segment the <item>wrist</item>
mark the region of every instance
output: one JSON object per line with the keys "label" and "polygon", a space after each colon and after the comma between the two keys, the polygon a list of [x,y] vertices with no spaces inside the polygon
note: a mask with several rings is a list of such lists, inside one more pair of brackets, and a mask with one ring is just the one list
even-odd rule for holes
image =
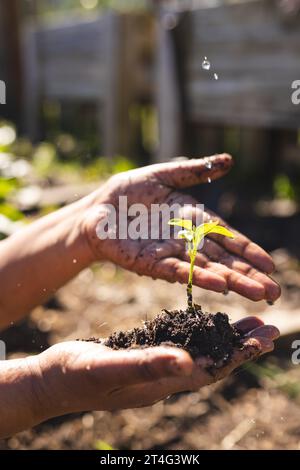
{"label": "wrist", "polygon": [[108,253],[106,252],[105,241],[100,239],[97,234],[97,226],[103,219],[107,220],[108,216],[108,207],[112,205],[109,198],[103,198],[103,189],[101,192],[97,190],[85,198],[81,201],[83,210],[81,219],[80,230],[82,243],[84,243],[86,247],[86,252],[92,262],[108,260]]}
{"label": "wrist", "polygon": [[[79,371],[80,374],[78,378],[76,372],[76,367],[72,368],[76,362],[76,358],[69,352],[65,343],[58,343],[35,357],[33,361],[33,369],[36,370],[35,394],[38,402],[42,403],[41,411],[35,410],[36,415],[40,422],[50,418],[60,416],[78,411],[81,411],[82,400],[80,387],[77,388],[79,383],[84,381],[84,374],[86,371]],[[78,396],[81,397],[78,401]]]}
{"label": "wrist", "polygon": [[27,358],[27,365],[30,370],[31,376],[31,391],[32,403],[31,407],[32,417],[32,421],[36,424],[40,423],[54,417],[60,416],[74,411],[71,403],[74,390],[68,390],[63,363],[64,359],[63,354],[58,350],[56,354],[56,346],[53,346],[37,356]]}
{"label": "wrist", "polygon": [[[67,251],[71,260],[74,265],[74,269],[80,271],[98,260],[96,255],[92,248],[90,241],[90,224],[89,222],[94,211],[93,199],[90,195],[72,204],[68,209],[71,209],[69,216],[69,227],[68,234],[66,238],[66,245]],[[66,220],[64,220],[65,225]]]}
{"label": "wrist", "polygon": [[0,431],[0,438],[4,438],[30,427],[34,426],[52,415],[48,407],[43,385],[43,380],[37,359],[38,355],[26,358],[3,361],[1,362],[0,371],[0,392],[1,408]]}

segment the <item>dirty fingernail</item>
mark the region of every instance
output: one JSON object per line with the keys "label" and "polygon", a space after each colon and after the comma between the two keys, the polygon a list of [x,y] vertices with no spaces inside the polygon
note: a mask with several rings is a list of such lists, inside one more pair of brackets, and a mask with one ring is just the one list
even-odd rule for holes
{"label": "dirty fingernail", "polygon": [[269,338],[257,335],[252,337],[247,340],[246,345],[247,346],[254,349],[259,354],[268,352],[273,350],[274,349],[274,345],[273,341]]}
{"label": "dirty fingernail", "polygon": [[279,332],[278,328],[273,325],[264,325],[259,327],[252,331],[252,334],[248,333],[248,336],[261,337],[267,338],[273,340],[277,339],[280,335],[280,330]]}

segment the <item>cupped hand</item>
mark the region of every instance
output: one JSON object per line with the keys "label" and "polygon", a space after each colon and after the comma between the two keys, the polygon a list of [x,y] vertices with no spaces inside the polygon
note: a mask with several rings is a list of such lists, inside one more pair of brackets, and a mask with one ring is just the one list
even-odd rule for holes
{"label": "cupped hand", "polygon": [[[151,165],[114,176],[101,188],[92,195],[92,202],[85,226],[89,244],[96,259],[109,260],[124,268],[140,274],[173,282],[188,283],[189,261],[184,242],[175,239],[159,240],[106,239],[101,241],[96,234],[97,225],[106,214],[106,204],[111,204],[119,212],[119,196],[127,196],[129,206],[136,203],[143,203],[148,209],[153,204],[171,204],[190,205],[195,213],[195,206],[199,201],[181,192],[183,189],[222,177],[229,171],[232,165],[232,159],[227,153],[207,158]],[[280,287],[270,277],[274,267],[271,257],[263,249],[243,235],[230,227],[235,234],[234,240],[213,234],[206,239],[204,245],[197,257],[193,281],[197,286],[218,292],[234,291],[252,300],[262,300],[275,301],[280,295]],[[203,221],[218,219],[223,226],[228,225],[217,216],[205,208],[203,215]],[[145,224],[151,224],[148,219]]]}
{"label": "cupped hand", "polygon": [[[234,325],[244,334],[243,349],[234,351],[232,358],[225,366],[212,367],[212,363],[209,358],[201,357],[193,361],[190,355],[180,348],[162,346],[143,349],[119,350],[112,350],[100,344],[78,341],[57,344],[38,356],[39,367],[43,390],[42,396],[47,398],[43,404],[41,420],[47,417],[72,412],[94,410],[112,410],[147,406],[178,392],[194,390],[216,381],[226,376],[245,362],[272,350],[274,346],[273,341],[280,335],[276,327],[268,325],[264,325],[262,321],[255,317],[247,317]],[[41,400],[37,400],[38,408]]]}

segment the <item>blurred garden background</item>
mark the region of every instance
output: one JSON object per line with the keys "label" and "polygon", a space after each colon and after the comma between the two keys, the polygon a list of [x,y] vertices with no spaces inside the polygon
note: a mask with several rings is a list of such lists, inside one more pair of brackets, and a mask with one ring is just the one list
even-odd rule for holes
{"label": "blurred garden background", "polygon": [[[232,154],[235,161],[234,169],[224,180],[192,189],[199,199],[273,254],[277,268],[275,276],[283,287],[283,296],[274,306],[247,301],[232,293],[227,296],[197,290],[198,302],[211,312],[224,311],[234,320],[248,314],[256,314],[279,326],[283,334],[274,353],[240,371],[221,383],[192,394],[181,394],[151,408],[110,413],[96,412],[56,419],[0,443],[0,449],[82,448],[155,449],[161,448],[210,449],[300,448],[300,367],[291,362],[293,340],[300,339],[300,242],[300,106],[292,102],[293,82],[299,79],[300,1],[251,0],[235,1],[193,0],[0,0],[0,79],[6,83],[6,104],[0,104],[0,240],[5,238],[32,221],[89,193],[111,175],[132,168],[183,156],[196,157],[225,152]],[[7,345],[9,357],[39,352],[57,341],[93,336],[105,336],[115,329],[130,327],[158,313],[161,308],[172,308],[184,303],[185,289],[142,278],[105,263],[84,271],[43,306],[32,311],[28,319],[0,334]]]}

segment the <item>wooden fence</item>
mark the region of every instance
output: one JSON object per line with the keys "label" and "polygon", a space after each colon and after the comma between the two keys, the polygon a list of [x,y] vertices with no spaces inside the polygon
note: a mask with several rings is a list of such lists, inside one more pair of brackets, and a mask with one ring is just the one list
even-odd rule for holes
{"label": "wooden fence", "polygon": [[[71,21],[51,26],[36,25],[25,28],[22,36],[24,73],[25,118],[26,128],[31,137],[39,137],[40,110],[43,99],[58,100],[63,104],[68,102],[91,103],[96,106],[99,134],[103,143],[102,150],[107,155],[118,153],[131,155],[137,134],[129,115],[132,103],[156,103],[159,113],[160,145],[157,160],[165,160],[180,153],[203,154],[227,150],[227,143],[238,135],[238,142],[245,165],[257,165],[259,159],[277,158],[298,161],[297,131],[300,126],[300,106],[292,103],[292,83],[300,78],[299,46],[300,42],[300,25],[299,14],[285,15],[274,0],[252,0],[184,11],[173,7],[184,4],[179,2],[166,2],[166,6],[160,7],[164,2],[155,2],[157,6],[154,12],[122,15],[109,13],[87,21]],[[201,65],[205,55],[211,63],[211,70],[203,70]],[[214,72],[218,75],[218,81],[213,78]]]}
{"label": "wooden fence", "polygon": [[[220,145],[224,145],[224,132],[229,128],[235,127],[241,130],[241,142],[245,141],[245,159],[257,149],[260,155],[267,147],[275,149],[270,144],[276,130],[276,151],[282,151],[282,147],[288,145],[296,146],[297,130],[300,126],[300,107],[292,103],[292,83],[300,77],[299,47],[300,43],[300,22],[299,15],[286,16],[278,7],[276,2],[271,0],[253,0],[246,2],[227,4],[184,12],[171,9],[162,9],[160,21],[163,43],[160,47],[160,65],[161,75],[159,96],[161,139],[160,158],[163,159],[178,153],[196,151],[200,153],[211,153],[220,149]],[[210,70],[202,69],[202,63],[206,56],[211,64]],[[171,114],[174,119],[163,119]],[[214,80],[214,73],[218,74],[218,80]],[[199,138],[192,132],[195,128]],[[162,99],[167,94],[169,99]]]}
{"label": "wooden fence", "polygon": [[23,60],[25,75],[25,96],[24,119],[27,132],[34,140],[40,136],[39,128],[41,103],[43,99],[56,100],[62,102],[93,103],[97,108],[99,134],[103,143],[101,151],[108,156],[118,153],[129,155],[134,132],[129,117],[129,109],[132,104],[150,100],[153,94],[153,83],[151,75],[153,71],[152,57],[153,43],[153,17],[142,14],[120,15],[114,13],[108,13],[90,20],[72,21],[55,26],[27,25],[23,35]]}

